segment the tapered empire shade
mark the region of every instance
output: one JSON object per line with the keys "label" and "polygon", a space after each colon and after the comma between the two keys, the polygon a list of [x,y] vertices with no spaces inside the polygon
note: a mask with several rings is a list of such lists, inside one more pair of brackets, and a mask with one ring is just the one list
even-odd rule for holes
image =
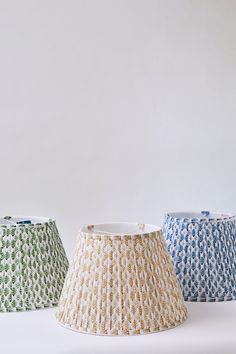
{"label": "tapered empire shade", "polygon": [[166,216],[163,230],[177,275],[178,280],[181,285],[185,300],[192,301],[224,301],[236,299],[236,220],[235,215],[224,213],[212,213],[208,211],[204,211],[200,213],[181,212],[173,213],[168,213]]}
{"label": "tapered empire shade", "polygon": [[167,252],[165,242],[160,229],[152,225],[122,224],[106,224],[94,225],[82,228],[77,243],[74,258],[70,266],[65,282],[56,315],[59,322],[66,327],[81,332],[104,335],[129,335],[155,332],[174,327],[182,323],[186,318],[187,314],[181,293],[170,258]]}
{"label": "tapered empire shade", "polygon": [[68,263],[64,249],[59,236],[55,221],[46,218],[36,217],[0,217],[0,311],[9,311],[32,310],[56,305],[58,302],[68,267]]}

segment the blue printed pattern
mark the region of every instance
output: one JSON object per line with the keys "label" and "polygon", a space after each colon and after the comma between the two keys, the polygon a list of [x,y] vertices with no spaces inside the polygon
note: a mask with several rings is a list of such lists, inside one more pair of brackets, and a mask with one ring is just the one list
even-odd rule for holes
{"label": "blue printed pattern", "polygon": [[236,300],[236,224],[235,217],[224,218],[220,220],[218,219],[212,219],[180,218],[166,215],[163,231],[167,242],[168,250],[172,258],[178,280],[182,288],[185,301],[219,301]]}

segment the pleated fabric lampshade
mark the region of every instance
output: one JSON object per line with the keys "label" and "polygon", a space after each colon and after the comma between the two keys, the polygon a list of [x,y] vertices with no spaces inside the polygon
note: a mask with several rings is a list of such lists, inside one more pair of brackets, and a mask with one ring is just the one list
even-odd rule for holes
{"label": "pleated fabric lampshade", "polygon": [[93,334],[108,335],[129,335],[155,332],[174,327],[182,323],[186,318],[187,314],[182,295],[160,228],[152,225],[122,223],[118,224],[104,224],[82,227],[78,240],[73,260],[68,271],[56,315],[59,322],[66,327],[76,331]]}
{"label": "pleated fabric lampshade", "polygon": [[60,295],[68,267],[68,261],[54,220],[38,217],[0,217],[0,311],[9,311],[32,310],[57,305]]}
{"label": "pleated fabric lampshade", "polygon": [[168,246],[168,250],[171,255],[177,276],[182,289],[185,300],[190,301],[224,301],[236,299],[236,219],[234,214],[220,213],[212,213],[208,211],[204,211],[200,213],[183,212],[169,213],[166,216],[163,230]]}

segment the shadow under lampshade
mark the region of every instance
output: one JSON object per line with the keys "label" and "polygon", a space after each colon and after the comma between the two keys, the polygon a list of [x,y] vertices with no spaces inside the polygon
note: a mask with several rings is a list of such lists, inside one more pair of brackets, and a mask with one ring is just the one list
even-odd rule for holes
{"label": "shadow under lampshade", "polygon": [[54,220],[40,217],[30,217],[0,217],[0,311],[15,311],[32,310],[57,305],[63,285],[65,276],[68,268],[68,262],[57,228]]}
{"label": "shadow under lampshade", "polygon": [[208,211],[203,211],[199,213],[191,212],[173,212],[166,215],[163,229],[169,252],[172,257],[173,262],[178,280],[181,285],[185,301],[224,301],[236,299],[236,218],[234,214],[220,213],[211,213]]}
{"label": "shadow under lampshade", "polygon": [[166,248],[166,244],[160,228],[152,225],[125,223],[102,224],[83,227],[80,232],[77,243],[73,260],[68,271],[56,314],[58,321],[64,326],[75,331],[103,335],[129,335],[155,332],[174,327],[182,323],[187,318],[187,312],[171,260]]}

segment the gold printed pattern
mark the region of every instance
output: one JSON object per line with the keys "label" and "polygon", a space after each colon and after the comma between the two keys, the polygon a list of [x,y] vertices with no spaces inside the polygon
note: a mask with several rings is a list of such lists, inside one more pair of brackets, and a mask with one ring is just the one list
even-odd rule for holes
{"label": "gold printed pattern", "polygon": [[81,232],[77,244],[74,257],[69,269],[57,310],[56,317],[61,324],[76,331],[104,335],[131,335],[155,332],[174,327],[182,323],[187,318],[187,312],[171,261],[166,249],[166,245],[161,231],[132,235],[113,235],[93,234],[90,228],[87,232]]}

